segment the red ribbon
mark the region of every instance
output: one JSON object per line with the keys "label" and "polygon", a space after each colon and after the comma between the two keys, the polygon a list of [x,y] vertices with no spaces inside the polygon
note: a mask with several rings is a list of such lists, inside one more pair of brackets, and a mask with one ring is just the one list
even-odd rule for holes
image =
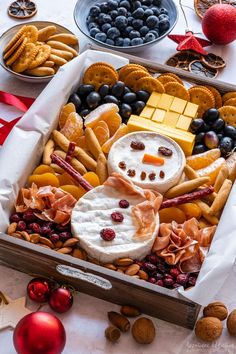
{"label": "red ribbon", "polygon": [[[21,111],[25,113],[30,107],[33,103],[35,99],[33,98],[28,98],[26,97],[13,95],[9,93],[2,91],[0,91],[0,103],[4,103],[15,107]],[[23,116],[16,118],[10,122],[5,121],[4,119],[0,118],[0,124],[4,125],[0,128],[0,145],[3,145],[4,142],[14,126],[22,117]]]}

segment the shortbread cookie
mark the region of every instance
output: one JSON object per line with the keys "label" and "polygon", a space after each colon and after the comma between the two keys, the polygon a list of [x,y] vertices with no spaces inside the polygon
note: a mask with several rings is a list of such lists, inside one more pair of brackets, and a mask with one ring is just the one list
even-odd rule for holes
{"label": "shortbread cookie", "polygon": [[132,71],[141,70],[148,72],[148,70],[144,67],[142,65],[136,64],[128,64],[124,66],[119,70],[119,80],[124,82],[125,79]]}
{"label": "shortbread cookie", "polygon": [[24,35],[22,35],[9,50],[4,54],[3,59],[5,60],[11,56],[18,48],[24,40]]}
{"label": "shortbread cookie", "polygon": [[236,107],[232,106],[224,106],[219,109],[220,116],[230,125],[234,125],[232,126],[236,127]]}
{"label": "shortbread cookie", "polygon": [[49,61],[53,61],[56,65],[61,66],[66,64],[67,62],[66,60],[60,57],[53,54],[50,54],[50,56],[48,58]]}
{"label": "shortbread cookie", "polygon": [[224,106],[236,106],[236,97],[229,99],[226,101],[225,100]]}
{"label": "shortbread cookie", "polygon": [[220,93],[215,87],[211,86],[210,86],[206,85],[208,86],[204,86],[211,91],[214,96],[215,100],[215,107],[218,108],[222,107],[222,98]]}
{"label": "shortbread cookie", "polygon": [[161,75],[155,78],[159,81],[164,85],[170,82],[178,82],[178,80],[175,80],[177,79],[167,74],[162,74],[164,75]]}
{"label": "shortbread cookie", "polygon": [[222,99],[223,103],[229,99],[236,97],[236,91],[231,91],[233,92],[228,92],[222,96]]}
{"label": "shortbread cookie", "polygon": [[111,86],[115,84],[117,80],[118,75],[116,74],[115,74],[114,70],[109,67],[109,66],[101,64],[93,64],[85,71],[83,79],[83,83],[85,84],[89,84],[94,85],[94,86],[97,91],[102,84],[107,84]]}
{"label": "shortbread cookie", "polygon": [[38,30],[36,26],[31,25],[27,25],[24,31],[24,35],[28,40],[29,43],[36,43],[38,39]]}
{"label": "shortbread cookie", "polygon": [[60,50],[52,48],[51,50],[51,54],[56,55],[68,61],[72,59],[73,58],[73,54],[70,52],[62,50]]}
{"label": "shortbread cookie", "polygon": [[124,80],[124,82],[126,85],[127,86],[133,90],[137,89],[136,88],[136,85],[138,80],[144,77],[149,77],[150,75],[149,73],[140,69],[141,70],[136,70],[131,72]]}

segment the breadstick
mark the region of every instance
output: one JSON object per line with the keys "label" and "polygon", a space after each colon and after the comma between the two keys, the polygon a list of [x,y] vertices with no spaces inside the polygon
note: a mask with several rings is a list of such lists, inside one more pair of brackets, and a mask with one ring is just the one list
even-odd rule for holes
{"label": "breadstick", "polygon": [[61,50],[67,51],[73,54],[74,57],[79,55],[78,54],[77,51],[73,48],[72,48],[66,44],[58,41],[56,41],[51,40],[46,43],[52,47],[50,48],[53,48]]}
{"label": "breadstick", "polygon": [[[78,147],[76,147],[74,153],[74,155],[85,167],[87,169],[94,172],[96,171],[97,164],[95,160],[88,155],[84,150]],[[63,134],[56,130],[55,129],[52,133],[52,136],[55,142],[60,148],[66,152],[67,152],[70,142]]]}
{"label": "breadstick", "polygon": [[44,42],[45,41],[51,36],[56,33],[57,29],[54,25],[50,25],[52,26],[47,26],[39,30],[38,31],[38,41]]}
{"label": "breadstick", "polygon": [[210,208],[208,205],[200,200],[197,200],[193,202],[196,203],[202,211],[202,214],[205,219],[212,225],[217,225],[219,221],[217,217],[216,216],[212,216],[209,214]]}
{"label": "breadstick", "polygon": [[184,181],[185,183],[185,178],[186,176],[184,172],[183,172],[178,182],[178,185],[183,183]]}
{"label": "breadstick", "polygon": [[208,177],[199,177],[185,182],[184,182],[169,189],[165,195],[166,198],[174,198],[181,195],[188,193],[196,189],[202,185],[209,182],[210,178]]}
{"label": "breadstick", "polygon": [[[72,157],[70,163],[75,170],[82,174],[85,174],[87,171],[83,164],[77,160],[78,159]],[[55,150],[54,153],[59,156],[63,158],[64,160],[66,157],[66,153],[62,151],[58,150]]]}
{"label": "breadstick", "polygon": [[106,157],[105,157],[103,153],[100,153],[97,160],[97,166],[96,173],[98,176],[101,184],[103,184],[106,180],[108,178],[107,163]]}
{"label": "breadstick", "polygon": [[48,59],[50,61],[52,61],[57,65],[61,66],[67,63],[68,62],[64,59],[56,55],[52,54],[51,53]]}
{"label": "breadstick", "polygon": [[54,141],[51,139],[49,139],[44,148],[43,157],[43,164],[50,165],[52,161],[51,162],[51,157],[50,157],[54,150],[55,146],[55,145]]}
{"label": "breadstick", "polygon": [[212,216],[216,214],[217,212],[222,210],[226,202],[228,197],[231,190],[232,185],[232,181],[228,179],[225,179],[215,199],[210,208],[209,213]]}
{"label": "breadstick", "polygon": [[195,170],[188,165],[186,164],[184,168],[184,170],[186,177],[190,180],[198,178],[198,176]]}
{"label": "breadstick", "polygon": [[55,34],[48,38],[49,41],[53,40],[54,41],[58,41],[64,43],[68,45],[76,45],[78,44],[78,40],[76,36],[72,34],[62,33],[58,34]]}
{"label": "breadstick", "polygon": [[47,60],[41,65],[44,67],[53,67],[54,66],[54,62],[52,61]]}
{"label": "breadstick", "polygon": [[219,173],[217,177],[214,185],[214,189],[217,194],[218,192],[226,179],[227,179],[229,174],[229,170],[226,164],[224,164],[221,168]]}
{"label": "breadstick", "polygon": [[73,54],[67,51],[55,49],[54,48],[51,50],[51,54],[55,55],[62,58],[66,60],[71,60],[73,58]]}
{"label": "breadstick", "polygon": [[95,134],[91,128],[86,128],[85,130],[85,134],[86,144],[89,150],[96,159],[97,160],[100,153],[104,153],[102,151],[102,149]]}
{"label": "breadstick", "polygon": [[236,162],[234,162],[229,173],[229,179],[233,182],[235,181],[236,177]]}

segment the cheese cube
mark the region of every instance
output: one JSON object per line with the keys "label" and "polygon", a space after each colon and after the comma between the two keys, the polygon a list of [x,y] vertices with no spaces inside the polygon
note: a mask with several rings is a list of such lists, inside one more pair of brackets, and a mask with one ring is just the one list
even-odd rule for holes
{"label": "cheese cube", "polygon": [[181,114],[176,125],[176,128],[181,129],[187,131],[188,131],[190,125],[192,120],[192,118],[182,115]]}
{"label": "cheese cube", "polygon": [[152,117],[152,120],[157,122],[161,122],[159,123],[163,122],[166,112],[165,110],[160,109],[156,109]]}
{"label": "cheese cube", "polygon": [[169,110],[170,107],[174,98],[174,96],[169,95],[164,93],[164,95],[163,93],[158,104],[158,108],[165,109],[165,110]]}
{"label": "cheese cube", "polygon": [[188,102],[183,114],[186,116],[188,116],[192,118],[196,118],[197,116],[198,107],[199,107],[198,105],[190,102]]}
{"label": "cheese cube", "polygon": [[182,114],[187,104],[187,101],[179,98],[177,97],[175,97],[170,107],[170,110],[174,112],[176,112]]}
{"label": "cheese cube", "polygon": [[169,126],[175,127],[177,122],[179,118],[179,113],[173,112],[169,112],[171,111],[167,112],[166,112],[163,122],[165,124]]}
{"label": "cheese cube", "polygon": [[154,92],[153,92],[149,98],[147,102],[147,105],[152,107],[157,108],[162,95],[160,93]]}
{"label": "cheese cube", "polygon": [[147,106],[146,105],[140,114],[140,116],[148,119],[151,119],[153,114],[155,110],[155,108]]}

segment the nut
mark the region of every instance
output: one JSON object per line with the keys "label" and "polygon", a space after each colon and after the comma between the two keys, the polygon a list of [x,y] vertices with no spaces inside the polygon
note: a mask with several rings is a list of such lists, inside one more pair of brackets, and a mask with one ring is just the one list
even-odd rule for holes
{"label": "nut", "polygon": [[61,241],[57,241],[54,245],[55,248],[61,248],[63,246],[63,242]]}
{"label": "nut", "polygon": [[132,317],[136,317],[140,315],[141,313],[138,308],[137,308],[133,306],[125,305],[123,306],[122,306],[120,310],[121,314],[125,315],[123,316]]}
{"label": "nut", "polygon": [[10,235],[11,236],[12,236],[19,239],[23,240],[24,239],[22,235],[18,232],[15,232]]}
{"label": "nut", "polygon": [[143,344],[148,344],[152,343],[155,337],[155,328],[153,322],[149,319],[145,317],[141,317],[135,321],[132,327],[132,335],[133,337],[138,343]]}
{"label": "nut", "polygon": [[66,240],[63,245],[63,247],[71,247],[75,246],[78,242],[78,239],[76,238],[71,238],[67,240]]}
{"label": "nut", "polygon": [[204,308],[203,313],[204,317],[215,317],[222,321],[226,319],[228,315],[228,311],[226,306],[221,302],[212,302],[214,303],[210,303],[207,307]]}
{"label": "nut", "polygon": [[236,336],[236,310],[233,310],[230,314],[227,320],[227,325],[228,331],[231,335]]}
{"label": "nut", "polygon": [[23,235],[24,240],[28,241],[29,242],[30,242],[30,238],[29,234],[25,231],[21,231],[20,233],[22,237]]}
{"label": "nut", "polygon": [[223,328],[222,323],[218,318],[214,317],[203,317],[197,321],[195,328],[195,333],[197,337],[204,341],[210,342],[214,341],[221,336],[222,330]]}
{"label": "nut", "polygon": [[61,248],[56,252],[64,254],[69,254],[72,250],[72,248],[70,247],[63,247]]}
{"label": "nut", "polygon": [[125,272],[126,276],[127,275],[133,276],[137,274],[140,269],[140,266],[137,264],[133,264],[129,266]]}
{"label": "nut", "polygon": [[140,279],[144,280],[148,280],[149,276],[148,275],[145,271],[141,270],[139,270],[138,274],[140,278]]}
{"label": "nut", "polygon": [[72,256],[82,260],[86,260],[87,259],[87,255],[85,251],[79,248],[75,248],[73,251]]}
{"label": "nut", "polygon": [[36,244],[38,245],[45,248],[50,249],[52,248],[44,244],[40,243]]}
{"label": "nut", "polygon": [[40,234],[34,233],[32,234],[30,234],[30,242],[36,244],[39,242],[40,238]]}
{"label": "nut", "polygon": [[119,329],[117,327],[113,326],[110,326],[106,328],[105,332],[105,336],[108,340],[112,342],[116,342],[120,337],[121,333]]}
{"label": "nut", "polygon": [[108,264],[104,264],[104,268],[105,267],[109,269],[114,270],[114,271],[117,270],[116,266],[115,265],[111,263],[106,263]]}
{"label": "nut", "polygon": [[108,312],[108,317],[111,323],[115,326],[119,328],[122,332],[126,332],[129,331],[130,327],[130,323],[128,319],[124,316],[116,312],[112,311],[110,312]]}
{"label": "nut", "polygon": [[124,274],[124,271],[122,269],[118,268],[117,271],[118,272]]}
{"label": "nut", "polygon": [[121,259],[117,259],[115,262],[116,265],[121,266],[128,266],[132,264],[133,264],[133,260],[130,258],[119,258]]}
{"label": "nut", "polygon": [[16,230],[17,228],[17,224],[18,223],[14,222],[12,223],[8,226],[7,233],[8,235],[12,235],[12,232],[13,234]]}
{"label": "nut", "polygon": [[54,249],[54,245],[53,244],[48,238],[40,236],[40,240],[39,241],[40,243],[45,245],[52,249],[53,247]]}

